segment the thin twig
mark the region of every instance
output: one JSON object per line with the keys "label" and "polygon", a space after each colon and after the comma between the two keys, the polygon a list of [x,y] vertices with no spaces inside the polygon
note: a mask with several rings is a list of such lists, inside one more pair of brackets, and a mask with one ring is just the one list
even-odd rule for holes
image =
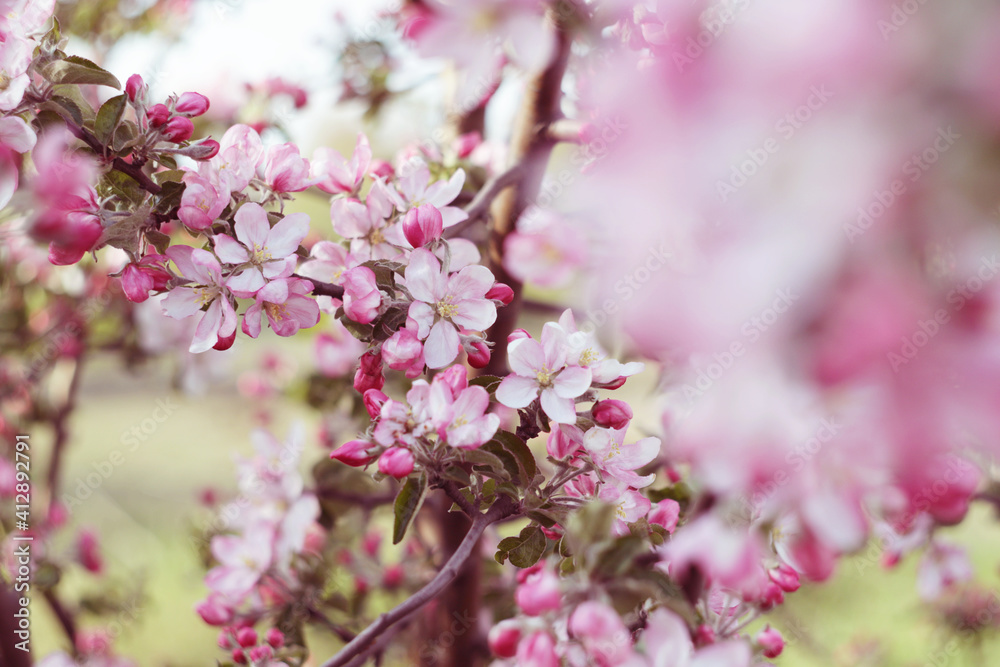
{"label": "thin twig", "polygon": [[304,277],[297,274],[293,274],[294,277],[306,280],[313,284],[312,294],[317,295],[328,296],[342,300],[345,291],[343,286],[338,285]]}
{"label": "thin twig", "polygon": [[485,215],[496,196],[507,187],[517,184],[523,176],[524,170],[520,162],[494,177],[483,186],[465,209],[468,219],[448,229],[447,236],[454,237],[480,218]]}
{"label": "thin twig", "polygon": [[[112,163],[112,168],[129,176],[139,184],[145,190],[151,194],[158,195],[162,193],[162,188],[154,182],[136,165],[127,163],[121,157],[115,157]],[[105,148],[97,138],[86,129],[67,121],[67,127],[72,133],[87,144],[96,153],[103,155]]]}
{"label": "thin twig", "polygon": [[477,515],[473,520],[468,532],[459,547],[443,567],[430,582],[405,601],[390,611],[381,615],[354,639],[346,645],[334,656],[321,667],[345,667],[356,657],[369,649],[379,636],[391,627],[417,611],[441,593],[458,574],[462,566],[474,551],[479,539],[490,524],[519,511],[519,507],[506,496],[502,496],[485,514]]}

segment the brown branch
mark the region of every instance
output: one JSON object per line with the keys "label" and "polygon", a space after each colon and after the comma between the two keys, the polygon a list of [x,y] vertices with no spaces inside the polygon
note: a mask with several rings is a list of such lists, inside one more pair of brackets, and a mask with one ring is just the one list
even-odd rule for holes
{"label": "brown branch", "polygon": [[76,397],[82,375],[82,369],[84,360],[82,354],[76,361],[70,382],[65,402],[53,416],[52,423],[54,434],[54,441],[47,476],[49,498],[53,499],[57,497],[64,451],[69,439],[68,420],[76,405]]}
{"label": "brown branch", "polygon": [[461,494],[458,486],[455,482],[449,481],[444,481],[438,485],[452,501],[462,509],[465,514],[472,518],[479,514],[479,509],[471,504],[467,498]]}
{"label": "brown branch", "polygon": [[[158,195],[162,193],[162,188],[150,179],[139,166],[125,162],[121,157],[115,157],[111,163],[112,168],[129,176],[139,184],[145,190],[151,194]],[[78,126],[74,123],[67,121],[67,127],[74,135],[86,143],[95,153],[104,156],[105,148],[97,138],[86,129]]]}
{"label": "brown branch", "polygon": [[71,612],[65,607],[52,589],[46,589],[43,594],[65,634],[72,648],[71,651],[75,656],[77,652],[76,646],[77,632],[75,621]]}
{"label": "brown branch", "polygon": [[523,176],[523,169],[521,164],[516,164],[510,168],[494,177],[483,186],[464,210],[469,215],[466,220],[446,230],[446,236],[450,238],[458,235],[472,224],[487,213],[490,206],[497,195],[509,186],[517,184]]}
{"label": "brown branch", "polygon": [[369,650],[380,635],[397,623],[407,618],[440,594],[458,574],[464,564],[473,554],[480,538],[488,526],[505,517],[519,512],[521,508],[506,496],[501,496],[488,511],[475,517],[461,544],[444,566],[431,581],[412,596],[390,611],[381,615],[334,656],[323,664],[322,667],[344,667],[352,662],[356,657]]}
{"label": "brown branch", "polygon": [[293,274],[294,277],[306,280],[313,284],[312,294],[319,295],[328,296],[339,299],[342,299],[344,295],[344,287],[342,286],[313,279],[304,277],[297,274]]}

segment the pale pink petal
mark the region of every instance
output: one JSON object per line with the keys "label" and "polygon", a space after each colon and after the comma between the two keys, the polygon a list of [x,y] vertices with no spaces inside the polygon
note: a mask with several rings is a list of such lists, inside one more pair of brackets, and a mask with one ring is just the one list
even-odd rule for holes
{"label": "pale pink petal", "polygon": [[539,386],[534,378],[529,378],[518,375],[507,375],[498,387],[496,393],[497,400],[505,406],[513,408],[525,408],[538,396]]}
{"label": "pale pink petal", "polygon": [[256,247],[261,248],[266,247],[270,227],[266,211],[258,204],[252,202],[242,205],[235,215],[235,231],[238,239],[246,246],[252,250]]}
{"label": "pale pink petal", "polygon": [[449,278],[447,292],[459,299],[482,299],[492,287],[496,280],[493,274],[487,267],[479,265],[465,267]]}
{"label": "pale pink petal", "polygon": [[550,419],[556,422],[566,424],[575,424],[577,420],[577,415],[574,401],[570,398],[560,398],[552,388],[544,389],[541,393],[541,406]]}
{"label": "pale pink petal", "polygon": [[346,238],[360,238],[365,237],[371,232],[372,224],[366,206],[359,201],[352,199],[341,198],[334,200],[331,204],[331,218],[336,232]]}
{"label": "pale pink petal", "polygon": [[432,307],[427,303],[420,301],[412,302],[408,310],[408,317],[414,322],[417,329],[417,337],[421,340],[426,339],[435,320],[435,313]]}
{"label": "pale pink petal", "polygon": [[249,254],[245,246],[228,236],[223,234],[219,234],[214,237],[216,254],[222,262],[232,264],[240,264],[249,261]]}
{"label": "pale pink petal", "polygon": [[291,213],[275,224],[267,236],[266,247],[274,259],[279,259],[287,257],[295,252],[309,231],[309,216],[304,213]]}
{"label": "pale pink petal", "polygon": [[189,351],[193,353],[199,353],[204,352],[212,348],[218,341],[219,330],[222,322],[222,306],[217,298],[209,307],[200,321],[196,329]]}
{"label": "pale pink petal", "polygon": [[441,266],[436,257],[430,252],[422,248],[413,251],[410,257],[410,262],[404,272],[406,287],[415,299],[429,303],[435,303],[444,297],[446,284],[441,272]]}
{"label": "pale pink petal", "polygon": [[556,394],[563,398],[575,398],[583,394],[590,386],[592,377],[591,372],[588,368],[578,367],[567,367],[560,372],[553,380],[553,388]]}
{"label": "pale pink petal", "polygon": [[437,181],[428,188],[424,197],[425,202],[433,205],[439,209],[443,208],[455,200],[463,188],[465,181],[465,171],[459,168],[451,177],[448,181]]}
{"label": "pale pink petal", "polygon": [[538,372],[546,365],[541,344],[532,338],[520,338],[509,344],[508,349],[508,361],[513,373],[520,376],[529,377],[534,383]]}
{"label": "pale pink petal", "polygon": [[478,300],[464,300],[455,302],[456,312],[451,318],[453,322],[466,329],[473,331],[483,331],[487,329],[495,322],[497,315],[495,303],[482,299]]}
{"label": "pale pink petal", "polygon": [[258,302],[249,307],[244,315],[242,329],[245,334],[252,338],[258,338],[262,327],[262,303]]}
{"label": "pale pink petal", "polygon": [[193,288],[179,287],[170,291],[162,301],[161,305],[164,313],[170,317],[177,319],[182,319],[191,316],[200,311],[201,307],[201,302],[200,297]]}
{"label": "pale pink petal", "polygon": [[254,296],[265,284],[264,278],[259,270],[254,267],[250,267],[231,277],[226,281],[226,286],[237,296],[243,298],[248,298]]}
{"label": "pale pink petal", "polygon": [[424,347],[425,364],[432,369],[442,368],[452,362],[456,358],[461,347],[460,339],[454,325],[441,319],[431,329]]}

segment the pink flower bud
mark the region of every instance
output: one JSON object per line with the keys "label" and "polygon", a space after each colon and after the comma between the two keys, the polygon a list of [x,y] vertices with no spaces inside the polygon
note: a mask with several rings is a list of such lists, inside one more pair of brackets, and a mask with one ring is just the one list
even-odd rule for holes
{"label": "pink flower bud", "polygon": [[387,450],[379,457],[378,464],[379,472],[389,475],[397,479],[401,479],[413,472],[414,466],[414,459],[412,454],[409,450],[399,447],[394,447]]}
{"label": "pink flower bud", "polygon": [[476,369],[480,369],[484,368],[490,363],[491,357],[491,350],[484,341],[475,341],[471,343],[475,351],[468,354],[468,361],[470,366]]}
{"label": "pink flower bud", "polygon": [[609,382],[603,383],[594,383],[592,387],[610,390],[614,390],[619,388],[626,383],[627,377],[625,376],[621,376],[616,379]]}
{"label": "pink flower bud", "polygon": [[366,465],[373,461],[375,457],[367,453],[367,449],[371,447],[371,443],[361,440],[354,440],[346,443],[330,454],[330,457],[348,465],[355,467],[361,467]]}
{"label": "pink flower bud", "polygon": [[231,607],[226,604],[220,596],[214,595],[210,595],[207,599],[199,603],[195,609],[206,624],[213,626],[221,626],[230,623],[233,618],[233,611]]}
{"label": "pink flower bud", "polygon": [[507,340],[509,344],[517,340],[524,338],[531,338],[530,334],[526,330],[518,328],[514,330],[508,335]]}
{"label": "pink flower bud", "polygon": [[364,324],[372,322],[378,315],[381,302],[381,297],[374,272],[369,267],[359,266],[345,271],[342,275],[345,290],[343,301],[346,316],[355,321]]}
{"label": "pink flower bud", "polygon": [[387,567],[383,575],[383,586],[388,589],[394,589],[399,587],[402,583],[404,579],[404,572],[401,565],[397,563]]}
{"label": "pink flower bud", "polygon": [[377,159],[373,159],[370,164],[369,171],[368,173],[375,178],[389,179],[393,177],[395,172],[391,164],[383,160]]}
{"label": "pink flower bud", "polygon": [[486,294],[484,298],[489,299],[501,301],[504,305],[509,305],[514,297],[514,292],[512,288],[504,283],[496,282]]}
{"label": "pink flower bud", "polygon": [[800,586],[800,580],[798,572],[789,566],[781,563],[777,568],[769,570],[768,574],[771,580],[781,588],[784,592],[794,592],[798,590]]}
{"label": "pink flower bud", "polygon": [[100,574],[103,569],[103,562],[100,553],[97,537],[92,531],[86,530],[81,530],[78,537],[77,544],[77,553],[80,564],[91,573]]}
{"label": "pink flower bud", "polygon": [[544,568],[544,562],[539,562],[526,569],[520,569],[515,572],[515,579],[518,584],[524,584],[530,576],[539,572]]}
{"label": "pink flower bud", "polygon": [[773,582],[768,582],[765,586],[758,603],[762,611],[768,611],[784,602],[784,592],[778,585]]}
{"label": "pink flower bud", "polygon": [[578,427],[571,425],[553,424],[546,445],[547,452],[553,457],[557,459],[564,459],[570,456],[579,450],[582,446],[582,440],[583,436],[582,432]]}
{"label": "pink flower bud", "polygon": [[140,95],[144,87],[144,83],[142,77],[138,74],[133,74],[128,78],[125,89],[127,97],[131,102],[135,102],[138,95]]}
{"label": "pink flower bud", "polygon": [[220,149],[220,144],[216,141],[211,139],[207,139],[195,144],[180,150],[181,153],[195,160],[207,160],[216,156]]}
{"label": "pink flower bud", "polygon": [[680,510],[680,506],[678,502],[669,498],[665,498],[654,505],[647,518],[648,522],[657,524],[662,526],[666,529],[668,533],[672,534],[676,528],[679,517]]}
{"label": "pink flower bud", "polygon": [[246,665],[248,662],[247,658],[243,650],[239,648],[235,648],[237,649],[233,649],[231,656],[234,663],[242,665]]}
{"label": "pink flower bud", "polygon": [[421,247],[441,237],[443,229],[443,219],[439,210],[431,204],[422,204],[417,207],[409,210],[405,215],[402,224],[403,233],[408,242],[415,248]]}
{"label": "pink flower bud", "polygon": [[596,424],[605,428],[620,429],[626,428],[633,416],[632,410],[625,402],[614,399],[599,401],[592,407],[592,415]]}
{"label": "pink flower bud", "polygon": [[715,643],[716,639],[716,635],[714,629],[710,626],[706,624],[702,624],[697,627],[694,634],[694,641],[695,645],[701,647],[710,645]]}
{"label": "pink flower bud", "polygon": [[169,109],[163,104],[156,104],[147,111],[146,115],[150,125],[155,128],[159,127],[165,124],[171,115]]}
{"label": "pink flower bud", "polygon": [[254,646],[257,644],[258,638],[256,631],[250,627],[242,627],[236,633],[236,641],[240,646],[245,648]]}
{"label": "pink flower bud", "polygon": [[361,546],[364,553],[373,559],[377,559],[380,545],[382,541],[382,534],[376,531],[372,531],[364,535]]}
{"label": "pink flower bud", "polygon": [[363,393],[363,401],[367,411],[371,419],[376,419],[379,415],[382,405],[388,400],[388,396],[379,389],[369,389]]}
{"label": "pink flower bud", "polygon": [[482,138],[479,132],[470,132],[459,136],[455,141],[455,149],[459,158],[462,159],[467,158],[482,142]]}
{"label": "pink flower bud", "polygon": [[208,109],[210,105],[208,98],[200,93],[194,92],[184,92],[178,99],[174,107],[176,112],[193,116],[199,116],[205,113]]}
{"label": "pink flower bud", "polygon": [[517,589],[515,593],[515,600],[519,607],[529,616],[537,616],[547,611],[555,611],[561,607],[561,589],[558,577],[551,570],[543,569],[527,578]]}
{"label": "pink flower bud", "polygon": [[167,121],[162,130],[165,138],[170,141],[175,143],[179,143],[188,139],[192,136],[194,128],[192,121],[188,118],[181,116],[176,116]]}
{"label": "pink flower bud", "polygon": [[501,621],[491,628],[488,634],[488,645],[491,651],[496,657],[503,658],[510,658],[515,656],[521,636],[520,623],[513,619],[506,619]]}
{"label": "pink flower bud", "polygon": [[370,353],[366,353],[361,356],[359,367],[355,375],[353,385],[356,390],[363,395],[369,389],[377,389],[381,390],[384,386],[385,380],[382,370],[382,357],[381,353],[374,354]]}
{"label": "pink flower bud", "polygon": [[249,655],[250,660],[255,664],[267,661],[273,656],[273,649],[267,645],[261,645],[250,650]]}
{"label": "pink flower bud", "polygon": [[769,659],[778,657],[783,651],[784,645],[784,641],[780,632],[768,625],[756,635],[755,641],[763,650],[763,655]]}
{"label": "pink flower bud", "polygon": [[520,643],[516,655],[516,664],[520,667],[560,667],[561,661],[555,651],[555,646],[553,638],[547,631],[537,631]]}
{"label": "pink flower bud", "polygon": [[229,649],[234,648],[231,640],[232,628],[223,628],[220,632],[217,638],[217,646],[222,649]]}
{"label": "pink flower bud", "polygon": [[280,648],[284,645],[285,639],[283,633],[277,628],[272,628],[267,632],[266,639],[267,643],[274,648]]}

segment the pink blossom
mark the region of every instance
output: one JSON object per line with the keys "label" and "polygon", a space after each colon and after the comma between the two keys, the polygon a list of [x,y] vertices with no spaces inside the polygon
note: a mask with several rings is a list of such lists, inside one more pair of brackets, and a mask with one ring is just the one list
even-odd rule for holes
{"label": "pink blossom", "polygon": [[0,146],[5,146],[19,153],[25,153],[31,150],[35,146],[37,137],[31,126],[18,116],[9,116],[0,118]]}
{"label": "pink blossom", "polygon": [[[621,536],[630,534],[629,525],[638,521],[649,513],[651,506],[650,501],[635,489],[615,479],[611,479],[601,486],[596,495],[598,499],[615,507],[615,515],[612,530],[615,535]],[[581,483],[586,480],[578,478]]]}
{"label": "pink blossom", "polygon": [[481,386],[470,386],[460,391],[452,403],[446,407],[439,408],[444,412],[439,412],[434,416],[438,423],[445,422],[444,436],[450,446],[469,449],[477,448],[494,436],[500,424],[500,419],[497,415],[485,413],[489,407],[489,393]]}
{"label": "pink blossom", "polygon": [[221,192],[210,180],[195,172],[186,172],[182,180],[185,186],[177,216],[188,228],[198,231],[203,231],[209,228],[229,203],[229,192]]}
{"label": "pink blossom", "polygon": [[640,362],[622,363],[608,355],[598,341],[594,330],[584,331],[578,328],[572,310],[567,308],[561,315],[558,322],[566,333],[567,357],[567,364],[589,368],[592,373],[594,384],[611,389],[617,388],[627,378],[641,372],[644,368],[644,364]]}
{"label": "pink blossom", "polygon": [[537,631],[521,640],[518,646],[516,656],[516,664],[520,667],[560,667],[561,662],[555,650],[555,641],[549,633],[544,631]]}
{"label": "pink blossom", "polygon": [[544,567],[536,572],[528,575],[524,582],[519,585],[515,592],[515,601],[524,613],[530,616],[537,616],[549,611],[557,611],[562,605],[562,596],[560,582],[558,576],[549,569]]}
{"label": "pink blossom", "polygon": [[565,459],[572,456],[581,450],[583,445],[583,431],[574,425],[554,423],[547,439],[546,449],[549,455],[557,459]]}
{"label": "pink blossom", "polygon": [[592,409],[592,415],[595,423],[599,426],[614,429],[626,429],[633,416],[633,412],[626,402],[614,399],[609,399],[596,402]]}
{"label": "pink blossom", "polygon": [[973,568],[965,549],[958,546],[938,541],[932,541],[920,561],[917,573],[917,589],[922,599],[930,601],[940,598],[942,594],[956,587],[956,585],[971,580],[973,576]]}
{"label": "pink blossom", "polygon": [[356,391],[362,394],[371,389],[382,389],[385,383],[385,378],[383,374],[383,363],[381,353],[377,351],[370,351],[361,355],[359,366],[355,375],[353,385]]}
{"label": "pink blossom", "polygon": [[769,658],[776,658],[782,654],[784,647],[784,641],[780,632],[768,625],[756,635],[755,641],[762,649],[764,657]]}
{"label": "pink blossom", "polygon": [[103,570],[103,560],[101,556],[98,538],[95,532],[88,530],[81,530],[77,538],[77,556],[80,563],[85,569],[94,574],[100,574]]}
{"label": "pink blossom", "polygon": [[245,268],[227,279],[227,287],[240,297],[251,297],[265,285],[266,280],[286,278],[294,272],[297,261],[295,252],[308,232],[309,220],[306,213],[293,213],[286,216],[271,227],[267,212],[258,204],[250,202],[240,207],[235,216],[235,231],[236,239],[224,234],[214,236],[216,252],[221,260],[229,264],[250,264]]}
{"label": "pink blossom", "polygon": [[199,164],[199,173],[213,182],[225,193],[244,190],[255,175],[257,163],[263,152],[263,147],[259,136],[256,131],[246,125],[238,124],[226,131],[221,140],[219,153],[210,160]]}
{"label": "pink blossom", "polygon": [[688,627],[676,614],[664,608],[660,608],[650,614],[642,639],[646,664],[651,667],[748,667],[752,664],[750,647],[746,642],[735,640],[718,643],[696,650],[692,642]]}
{"label": "pink blossom", "polygon": [[0,111],[10,111],[19,105],[30,82],[27,71],[32,59],[33,43],[15,34],[9,34],[4,41],[0,41],[0,80],[5,84],[0,90]]}
{"label": "pink blossom", "polygon": [[456,170],[448,180],[440,180],[430,185],[430,172],[428,166],[419,157],[404,164],[397,172],[397,191],[390,190],[389,194],[398,210],[405,211],[429,203],[441,213],[443,227],[448,228],[466,219],[468,215],[460,208],[450,205],[460,194],[465,182],[465,172],[461,169]]}
{"label": "pink blossom", "polygon": [[204,352],[218,343],[221,338],[229,337],[235,333],[237,318],[227,289],[224,285],[218,260],[207,251],[186,246],[174,245],[166,249],[166,254],[177,266],[183,276],[193,283],[172,289],[162,302],[163,312],[174,319],[184,319],[201,311],[204,306],[208,306],[197,327],[189,349],[193,353]]}
{"label": "pink blossom", "polygon": [[145,84],[142,77],[137,73],[130,75],[126,83],[125,91],[129,101],[134,103],[136,101],[137,97],[141,99],[143,98],[148,88]]}
{"label": "pink blossom", "polygon": [[501,383],[497,390],[497,400],[511,408],[525,408],[540,395],[542,409],[556,423],[574,424],[577,419],[574,399],[584,394],[590,386],[592,377],[590,369],[577,366],[567,366],[567,339],[565,331],[554,323],[545,323],[540,342],[530,338],[519,338],[508,345],[508,357],[512,372]]}
{"label": "pink blossom", "polygon": [[252,523],[243,535],[221,535],[213,538],[211,544],[211,552],[219,564],[208,572],[204,581],[211,591],[237,603],[243,600],[258,583],[263,575],[271,565],[275,534],[273,527],[265,523]]}
{"label": "pink blossom", "polygon": [[402,327],[383,343],[382,352],[386,363],[391,369],[404,371],[407,377],[412,379],[419,376],[423,371],[425,367],[423,352],[423,345],[417,336],[416,331],[407,327]]}
{"label": "pink blossom", "polygon": [[587,431],[583,438],[583,446],[589,452],[594,463],[602,472],[634,488],[644,488],[654,481],[655,473],[640,477],[634,471],[650,463],[660,454],[660,439],[653,437],[644,438],[630,445],[624,445],[625,429],[615,430],[596,427]]}
{"label": "pink blossom", "polygon": [[55,5],[55,0],[4,0],[0,5],[0,36],[17,35],[28,35],[42,29],[53,13]]}
{"label": "pink blossom", "polygon": [[339,320],[333,320],[330,324],[330,329],[319,334],[315,341],[315,355],[318,371],[328,377],[340,377],[348,375],[353,369],[357,360],[364,351],[364,344],[350,334]]}
{"label": "pink blossom", "polygon": [[487,640],[489,648],[494,655],[501,658],[508,658],[513,657],[516,653],[518,644],[521,638],[520,623],[514,619],[505,619],[493,626],[489,631]]}
{"label": "pink blossom", "polygon": [[300,156],[298,147],[290,142],[268,148],[264,154],[258,173],[264,181],[273,191],[278,193],[297,192],[307,189],[313,184],[309,176],[309,162]]}
{"label": "pink blossom", "polygon": [[442,270],[441,264],[433,254],[421,248],[412,253],[404,275],[407,288],[415,299],[409,307],[408,316],[416,326],[418,339],[425,341],[424,355],[428,368],[442,368],[454,360],[462,347],[458,328],[481,331],[490,327],[496,319],[496,305],[483,297],[494,283],[493,274],[485,267],[479,265],[466,267],[457,273],[448,276]]}
{"label": "pink blossom", "polygon": [[310,171],[311,178],[320,189],[331,194],[344,194],[353,195],[358,192],[371,162],[372,156],[368,140],[364,133],[359,133],[350,163],[336,150],[324,147],[317,148],[313,154]]}
{"label": "pink blossom", "polygon": [[309,281],[297,278],[278,278],[268,283],[255,294],[256,301],[245,313],[242,326],[244,333],[255,339],[260,333],[263,313],[266,317],[271,328],[277,335],[285,337],[292,336],[301,329],[310,328],[318,323],[320,315],[318,306],[314,299],[307,296],[314,288]]}
{"label": "pink blossom", "polygon": [[374,420],[378,418],[381,412],[381,408],[389,398],[385,393],[378,389],[373,388],[364,392],[363,397],[363,402],[370,418]]}
{"label": "pink blossom", "polygon": [[414,457],[410,451],[401,447],[393,447],[386,450],[378,459],[378,466],[379,472],[393,477],[397,479],[401,479],[412,473],[414,468]]}
{"label": "pink blossom", "polygon": [[524,217],[519,221],[517,230],[509,235],[504,242],[504,267],[513,276],[523,282],[530,282],[543,287],[558,287],[566,285],[575,270],[583,266],[586,260],[587,246],[576,228],[551,214],[546,213],[532,216],[530,225],[524,222]]}
{"label": "pink blossom", "polygon": [[762,584],[764,572],[760,564],[761,548],[756,539],[743,530],[728,527],[716,515],[705,515],[688,524],[660,549],[665,562],[668,566],[671,577],[676,581],[684,581],[692,568],[696,568],[710,581],[726,588],[742,591],[755,589],[758,583]]}
{"label": "pink blossom", "polygon": [[625,664],[627,660],[633,656],[631,634],[619,615],[614,609],[602,603],[594,601],[585,601],[576,607],[569,619],[568,628],[572,636],[579,640],[596,666],[602,667],[615,667]]}
{"label": "pink blossom", "polygon": [[331,217],[335,231],[349,241],[351,252],[368,259],[391,259],[400,255],[401,251],[395,246],[402,245],[403,240],[397,226],[389,227],[389,219],[394,208],[385,186],[381,181],[376,181],[368,193],[364,203],[355,199],[345,198],[334,199],[331,204]]}
{"label": "pink blossom", "polygon": [[669,534],[673,534],[677,526],[680,512],[680,506],[678,502],[670,498],[666,498],[661,500],[653,506],[647,518],[650,524],[657,524],[663,526]]}
{"label": "pink blossom", "polygon": [[194,129],[193,123],[189,118],[181,116],[176,116],[169,119],[162,128],[161,131],[166,139],[175,143],[180,143],[186,141],[192,136]]}
{"label": "pink blossom", "polygon": [[382,296],[377,283],[375,274],[370,268],[363,266],[358,266],[344,272],[343,276],[344,294],[343,301],[346,316],[355,321],[364,324],[370,323],[378,316],[382,300]]}

